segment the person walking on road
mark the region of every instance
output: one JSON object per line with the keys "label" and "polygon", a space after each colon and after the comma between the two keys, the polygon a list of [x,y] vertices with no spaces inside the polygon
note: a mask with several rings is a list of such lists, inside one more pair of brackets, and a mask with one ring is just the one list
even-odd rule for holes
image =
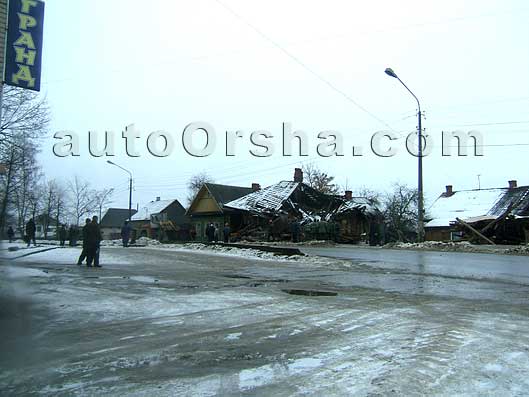
{"label": "person walking on road", "polygon": [[36,235],[35,237],[36,230],[36,226],[34,222],[33,218],[30,218],[28,222],[26,224],[25,228],[27,243],[27,247],[30,247],[31,243],[32,240],[35,247],[36,245]]}
{"label": "person walking on road", "polygon": [[9,241],[9,243],[12,243],[14,238],[14,231],[11,225],[8,227],[7,234]]}
{"label": "person walking on road", "polygon": [[82,241],[83,239],[82,247],[82,251],[78,259],[77,264],[78,265],[82,265],[83,261],[87,258],[87,230],[88,226],[91,222],[91,218],[86,218],[85,223],[85,224],[82,229],[81,234],[82,232]]}
{"label": "person walking on road", "polygon": [[87,226],[87,234],[86,238],[87,242],[87,267],[102,267],[99,263],[99,255],[101,238],[101,234],[97,216],[93,216],[92,220]]}
{"label": "person walking on road", "polygon": [[122,239],[123,247],[128,247],[130,237],[132,229],[128,221],[125,221],[123,226],[121,229],[121,235]]}
{"label": "person walking on road", "polygon": [[69,246],[71,246],[73,247],[77,245],[78,233],[78,228],[76,225],[72,224],[71,224],[68,232]]}
{"label": "person walking on road", "polygon": [[223,239],[224,243],[229,243],[230,234],[231,232],[230,227],[228,223],[225,223],[225,225],[223,231]]}
{"label": "person walking on road", "polygon": [[67,231],[64,224],[62,224],[59,230],[59,237],[60,245],[61,247],[65,245],[65,241],[67,237]]}

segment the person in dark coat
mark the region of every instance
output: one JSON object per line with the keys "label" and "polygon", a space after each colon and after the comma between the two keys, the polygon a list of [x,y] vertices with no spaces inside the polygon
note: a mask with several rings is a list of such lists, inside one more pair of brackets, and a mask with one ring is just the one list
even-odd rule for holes
{"label": "person in dark coat", "polygon": [[293,219],[290,225],[291,228],[292,242],[296,243],[299,242],[300,229],[300,225],[298,221],[295,219]]}
{"label": "person in dark coat", "polygon": [[212,222],[206,227],[206,228],[205,232],[208,240],[208,242],[213,242],[215,237],[215,227]]}
{"label": "person in dark coat", "polygon": [[78,259],[77,265],[82,265],[82,263],[87,257],[87,230],[88,226],[91,222],[91,218],[86,218],[85,223],[85,224],[82,229],[81,234],[82,232],[82,238],[83,242],[82,247],[82,251]]}
{"label": "person in dark coat", "polygon": [[36,230],[36,226],[32,218],[26,223],[25,229],[27,242],[27,247],[29,247],[31,243],[32,240],[35,247],[36,245],[36,235],[35,237]]}
{"label": "person in dark coat", "polygon": [[231,231],[230,227],[228,223],[225,223],[225,225],[223,231],[223,239],[226,244],[227,242],[228,244]]}
{"label": "person in dark coat", "polygon": [[64,224],[60,226],[59,232],[59,236],[60,246],[64,246],[65,245],[65,241],[67,237],[67,231]]}
{"label": "person in dark coat", "polygon": [[69,241],[69,245],[72,246],[72,247],[77,245],[77,241],[79,233],[78,231],[78,227],[77,226],[72,224],[69,229],[68,236]]}
{"label": "person in dark coat", "polygon": [[93,267],[102,267],[99,263],[99,254],[101,238],[101,233],[100,228],[98,222],[98,217],[94,216],[91,221],[87,226],[86,241],[87,239],[87,267],[91,267],[93,262]]}
{"label": "person in dark coat", "polygon": [[14,236],[14,231],[12,227],[10,226],[9,226],[7,231],[7,235],[10,243],[13,242]]}
{"label": "person in dark coat", "polygon": [[130,226],[128,221],[125,221],[123,226],[121,229],[121,235],[122,239],[123,247],[128,247],[130,237],[132,230],[131,226]]}

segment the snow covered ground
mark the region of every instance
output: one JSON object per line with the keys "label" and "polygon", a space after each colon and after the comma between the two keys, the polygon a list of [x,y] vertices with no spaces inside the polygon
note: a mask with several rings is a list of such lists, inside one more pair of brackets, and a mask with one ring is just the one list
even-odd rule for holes
{"label": "snow covered ground", "polygon": [[391,243],[386,245],[385,248],[398,249],[432,250],[444,251],[463,252],[490,253],[499,254],[522,255],[529,255],[529,245],[508,246],[496,245],[476,245],[466,241],[458,242],[449,242],[427,241],[422,243]]}

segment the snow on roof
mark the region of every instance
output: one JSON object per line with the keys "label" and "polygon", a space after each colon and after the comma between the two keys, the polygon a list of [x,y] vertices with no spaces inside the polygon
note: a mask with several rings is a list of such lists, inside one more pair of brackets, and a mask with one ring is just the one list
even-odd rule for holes
{"label": "snow on roof", "polygon": [[284,181],[278,183],[257,191],[251,193],[225,204],[225,206],[235,209],[256,212],[273,212],[279,210],[283,204],[291,195],[295,191],[299,184],[298,182]]}
{"label": "snow on roof", "polygon": [[344,201],[344,203],[338,208],[337,213],[342,213],[346,212],[350,210],[359,210],[364,211],[371,214],[375,213],[377,209],[367,198],[363,197],[353,197],[352,199]]}
{"label": "snow on roof", "polygon": [[477,217],[487,216],[491,210],[504,194],[506,190],[505,188],[459,191],[454,192],[454,194],[448,197],[442,195],[432,204],[427,213],[432,220],[428,222],[425,226],[430,227],[450,226],[450,222],[456,221],[456,217],[465,220]]}
{"label": "snow on roof", "polygon": [[131,220],[136,221],[149,220],[152,214],[157,214],[163,211],[167,207],[175,201],[175,199],[170,200],[164,200],[152,201],[140,208],[136,214],[132,216]]}

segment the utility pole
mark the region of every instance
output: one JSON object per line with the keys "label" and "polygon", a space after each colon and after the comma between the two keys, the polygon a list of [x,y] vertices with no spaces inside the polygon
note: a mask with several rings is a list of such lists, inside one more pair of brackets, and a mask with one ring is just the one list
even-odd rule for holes
{"label": "utility pole", "polygon": [[130,223],[132,216],[132,192],[133,188],[132,173],[128,170],[113,162],[107,159],[107,163],[115,166],[121,169],[129,174],[129,217],[128,219]]}
{"label": "utility pole", "polygon": [[423,140],[422,131],[422,114],[419,100],[416,96],[396,74],[391,68],[386,68],[385,73],[391,77],[395,78],[406,88],[415,99],[417,103],[418,107],[418,223],[417,238],[418,242],[424,242],[424,203],[423,184],[422,155]]}
{"label": "utility pole", "polygon": [[424,203],[423,180],[422,149],[423,145],[422,132],[422,114],[420,106],[418,99],[417,102],[419,107],[418,112],[418,242],[424,242]]}

